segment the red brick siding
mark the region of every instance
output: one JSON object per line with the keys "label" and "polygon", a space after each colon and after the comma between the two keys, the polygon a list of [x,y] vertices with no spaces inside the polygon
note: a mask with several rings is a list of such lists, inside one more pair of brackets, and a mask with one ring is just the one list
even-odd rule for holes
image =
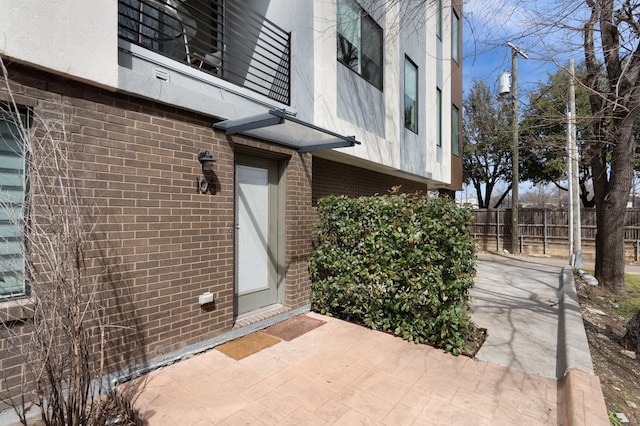
{"label": "red brick siding", "polygon": [[287,197],[286,216],[287,243],[286,250],[286,305],[293,307],[300,307],[310,302],[310,278],[308,268],[308,260],[311,250],[311,240],[315,218],[315,213],[312,206],[311,188],[312,158],[310,153],[296,154],[292,156],[287,169],[286,184]]}
{"label": "red brick siding", "polygon": [[[76,187],[95,227],[90,248],[86,252],[88,271],[102,282],[103,304],[110,307],[109,318],[112,324],[127,327],[110,334],[112,369],[155,357],[231,330],[234,315],[234,151],[249,147],[255,154],[278,157],[283,163],[286,189],[285,212],[286,237],[285,252],[286,286],[285,305],[296,308],[309,303],[310,284],[307,267],[313,220],[311,201],[311,154],[298,154],[290,149],[243,138],[230,139],[212,129],[213,118],[181,110],[123,94],[113,93],[18,65],[9,66],[12,90],[21,104],[33,107],[34,114],[43,120],[57,119],[65,122],[73,158],[72,162]],[[215,159],[216,194],[196,193],[196,177],[203,175],[196,154],[208,149]],[[6,341],[0,337],[1,368],[10,384],[17,386],[19,358],[8,353]],[[215,306],[203,309],[196,300],[204,291],[214,292]],[[5,101],[8,95],[0,89],[0,100]]]}
{"label": "red brick siding", "polygon": [[393,186],[401,186],[401,192],[410,193],[418,191],[427,192],[427,185],[420,183],[349,165],[320,158],[314,156],[313,165],[313,200],[314,206],[318,199],[328,195],[346,195],[350,197],[367,196],[378,194],[386,194]]}

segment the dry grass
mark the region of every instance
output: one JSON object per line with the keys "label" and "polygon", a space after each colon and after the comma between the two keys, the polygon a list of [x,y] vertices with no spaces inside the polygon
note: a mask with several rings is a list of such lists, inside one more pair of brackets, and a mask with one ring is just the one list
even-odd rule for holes
{"label": "dry grass", "polygon": [[615,413],[624,413],[629,420],[631,424],[640,424],[640,411],[638,407],[640,403],[640,361],[629,356],[621,342],[622,338],[626,332],[625,326],[628,321],[640,308],[640,275],[626,274],[625,283],[628,292],[626,296],[615,295],[602,286],[588,286],[578,277],[576,281],[584,323],[595,371],[600,380],[607,408],[612,420]]}

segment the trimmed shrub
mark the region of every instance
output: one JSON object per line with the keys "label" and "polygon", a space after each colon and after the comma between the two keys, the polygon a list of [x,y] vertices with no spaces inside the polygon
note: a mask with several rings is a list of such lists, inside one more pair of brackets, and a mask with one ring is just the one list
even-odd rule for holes
{"label": "trimmed shrub", "polygon": [[475,246],[468,230],[473,217],[469,209],[459,207],[447,199],[431,198],[418,194],[393,194],[352,199],[344,196],[331,196],[319,200],[317,235],[310,261],[312,283],[312,309],[318,312],[361,324],[373,329],[391,332],[407,340],[419,343],[427,342],[457,355],[475,328],[469,317],[469,290],[473,285],[473,275],[475,271]]}

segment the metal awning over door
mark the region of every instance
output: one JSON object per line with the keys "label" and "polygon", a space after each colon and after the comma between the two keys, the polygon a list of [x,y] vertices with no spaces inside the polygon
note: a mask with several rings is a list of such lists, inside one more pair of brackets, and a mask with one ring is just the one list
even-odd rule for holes
{"label": "metal awning over door", "polygon": [[281,110],[271,110],[266,113],[240,119],[228,120],[215,123],[213,127],[224,131],[227,136],[237,134],[256,138],[295,149],[299,152],[308,152],[338,148],[350,147],[361,143],[352,136],[344,136],[331,131],[300,120],[287,114]]}

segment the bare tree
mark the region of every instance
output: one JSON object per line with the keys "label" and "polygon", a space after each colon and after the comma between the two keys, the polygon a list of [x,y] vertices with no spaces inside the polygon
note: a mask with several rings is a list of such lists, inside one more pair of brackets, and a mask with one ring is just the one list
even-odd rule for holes
{"label": "bare tree", "polygon": [[539,208],[561,208],[563,204],[567,206],[567,195],[566,191],[559,190],[558,186],[552,185],[537,184],[523,194],[520,198],[521,203],[526,207]]}
{"label": "bare tree", "polygon": [[511,35],[512,40],[521,43],[526,40],[528,52],[536,52],[539,60],[553,61],[562,66],[568,56],[581,52],[585,59],[585,78],[576,78],[576,83],[587,90],[589,99],[591,136],[586,143],[583,153],[591,166],[597,223],[595,277],[615,293],[625,293],[624,280],[624,241],[623,228],[633,175],[635,147],[634,126],[640,112],[640,10],[640,0],[568,0],[561,2],[534,2],[514,1],[524,18],[518,33]]}
{"label": "bare tree", "polygon": [[19,235],[25,273],[16,270],[18,278],[27,282],[26,299],[21,314],[14,318],[0,318],[0,337],[8,351],[19,354],[20,384],[9,385],[6,378],[0,399],[15,410],[22,423],[27,424],[28,411],[34,406],[39,408],[42,421],[48,425],[83,425],[94,424],[99,415],[100,400],[103,395],[103,379],[110,367],[109,347],[114,334],[130,335],[136,324],[121,321],[109,305],[108,281],[108,268],[98,275],[89,271],[86,254],[92,247],[91,237],[94,230],[91,208],[84,206],[75,185],[73,163],[64,116],[54,114],[50,117],[40,117],[33,111],[30,126],[24,119],[14,100],[6,68],[0,59],[2,90],[10,99],[0,115],[13,120],[13,138],[19,143],[11,145],[17,158],[26,158],[22,208],[16,208],[15,199],[0,197],[0,210]]}
{"label": "bare tree", "polygon": [[[585,4],[589,9],[589,15],[584,27],[584,49],[587,74],[584,83],[589,90],[589,100],[593,117],[592,127],[595,140],[590,144],[589,151],[593,176],[597,221],[595,277],[617,293],[625,293],[624,278],[624,222],[629,195],[633,179],[634,155],[636,144],[634,136],[634,125],[640,112],[640,16],[638,12],[640,1],[586,0]],[[604,83],[600,76],[605,75]]]}
{"label": "bare tree", "polygon": [[504,182],[510,182],[512,177],[510,144],[512,139],[510,133],[511,119],[508,104],[497,100],[485,82],[476,80],[464,100],[463,124],[464,134],[463,165],[463,177],[466,184],[470,184],[474,187],[480,208],[490,208],[493,202],[493,208],[498,208],[511,189],[510,183],[501,194],[497,201],[493,200],[494,192]]}

